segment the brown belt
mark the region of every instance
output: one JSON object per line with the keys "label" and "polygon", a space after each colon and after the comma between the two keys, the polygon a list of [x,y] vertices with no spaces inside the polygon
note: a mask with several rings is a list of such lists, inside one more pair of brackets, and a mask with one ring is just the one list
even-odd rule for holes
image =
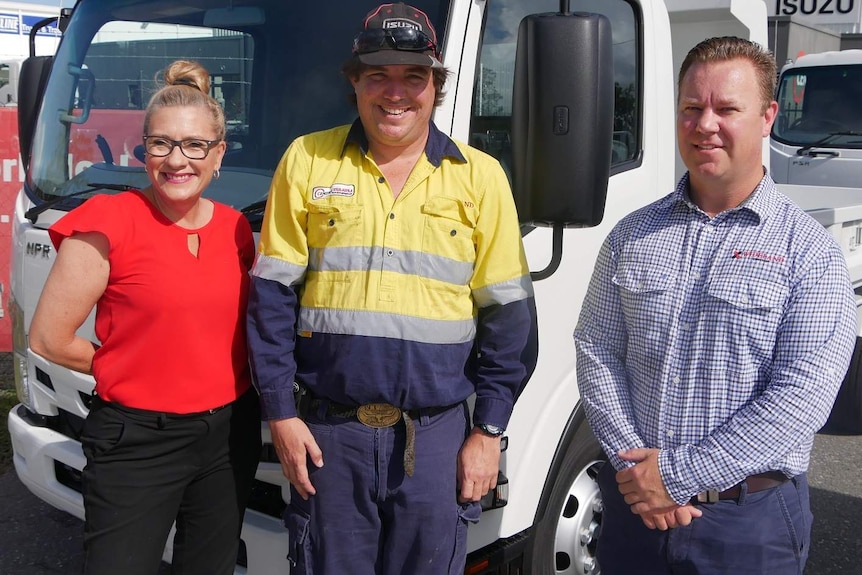
{"label": "brown belt", "polygon": [[314,398],[309,405],[311,411],[317,410],[323,401],[327,401],[326,410],[327,415],[334,417],[356,419],[368,427],[377,428],[383,428],[392,427],[400,421],[404,422],[406,431],[404,459],[403,463],[405,472],[408,477],[412,477],[415,469],[415,426],[413,420],[424,416],[433,416],[449,409],[454,406],[437,407],[409,410],[403,410],[390,404],[382,403],[367,404],[359,406],[349,406],[322,399]]}
{"label": "brown belt", "polygon": [[703,503],[712,503],[722,500],[738,499],[741,494],[741,485],[744,483],[747,487],[747,493],[755,493],[773,488],[779,486],[788,481],[788,477],[781,472],[775,471],[770,471],[750,476],[738,484],[726,490],[719,492],[716,490],[706,490],[699,493],[693,499],[694,502]]}

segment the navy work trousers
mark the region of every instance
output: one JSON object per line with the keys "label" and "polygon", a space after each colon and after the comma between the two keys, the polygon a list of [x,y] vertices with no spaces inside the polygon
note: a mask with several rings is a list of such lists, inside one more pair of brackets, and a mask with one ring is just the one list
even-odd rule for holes
{"label": "navy work trousers", "polygon": [[812,520],[806,475],[802,474],[777,487],[755,493],[749,493],[743,484],[739,500],[723,500],[709,504],[697,504],[703,515],[688,526],[664,531],[647,529],[638,515],[633,514],[618,490],[613,467],[606,463],[599,475],[604,509],[597,553],[603,575],[741,575],[802,575],[808,555]]}
{"label": "navy work trousers", "polygon": [[469,429],[466,403],[431,416],[422,415],[415,421],[415,472],[411,478],[404,473],[405,425],[400,422],[389,428],[370,428],[354,419],[327,416],[325,401],[320,409],[306,416],[306,422],[323,453],[324,465],[318,469],[309,461],[310,478],[317,493],[304,501],[293,489],[285,518],[290,537],[289,558],[292,564],[291,575],[430,575],[463,574],[466,557],[466,535],[468,523],[478,521],[480,512],[479,503],[458,505],[456,489],[456,468],[457,456]]}
{"label": "navy work trousers", "polygon": [[260,411],[256,392],[251,390],[235,402],[215,412],[196,415],[176,415],[127,408],[95,398],[81,438],[87,464],[82,475],[85,513],[85,574],[90,575],[151,575],[157,573],[170,528],[176,519],[176,528],[171,573],[186,575],[228,575],[234,572],[242,521],[260,454]]}

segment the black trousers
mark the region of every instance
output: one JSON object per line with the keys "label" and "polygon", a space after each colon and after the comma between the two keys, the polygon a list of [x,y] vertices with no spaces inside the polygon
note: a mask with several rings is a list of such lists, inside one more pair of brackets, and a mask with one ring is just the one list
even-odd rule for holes
{"label": "black trousers", "polygon": [[260,415],[257,393],[251,390],[235,402],[212,413],[179,415],[127,408],[95,398],[81,438],[87,463],[83,473],[83,492],[85,512],[85,574],[90,575],[153,575],[157,572],[171,526],[176,521],[171,573],[187,575],[228,575],[234,572],[242,521],[260,454]]}

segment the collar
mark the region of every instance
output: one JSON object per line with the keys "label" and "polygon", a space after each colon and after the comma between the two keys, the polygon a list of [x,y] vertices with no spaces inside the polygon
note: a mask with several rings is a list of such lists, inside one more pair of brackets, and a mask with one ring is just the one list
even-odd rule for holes
{"label": "collar", "polygon": [[[463,163],[468,162],[453,140],[438,129],[434,123],[430,121],[428,138],[425,148],[425,154],[429,162],[437,168],[441,165],[443,158],[448,157]],[[360,119],[358,117],[351,126],[342,149],[342,157],[346,151],[347,146],[352,143],[358,145],[363,155],[368,153],[369,145],[366,133]]]}
{"label": "collar", "polygon": [[[761,221],[767,218],[774,209],[776,196],[779,193],[774,181],[764,168],[764,175],[753,191],[740,205],[723,212],[727,213],[742,210],[750,211]],[[690,199],[690,185],[689,174],[687,171],[679,181],[671,199],[675,204],[682,203],[692,210],[700,211],[700,208]]]}

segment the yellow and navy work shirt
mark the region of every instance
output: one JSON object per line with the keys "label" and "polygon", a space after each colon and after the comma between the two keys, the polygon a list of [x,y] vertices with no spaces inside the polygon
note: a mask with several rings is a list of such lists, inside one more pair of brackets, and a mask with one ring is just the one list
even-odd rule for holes
{"label": "yellow and navy work shirt", "polygon": [[249,345],[255,384],[261,395],[264,419],[295,417],[293,381],[308,387],[314,395],[351,406],[384,401],[407,410],[456,404],[476,392],[474,422],[506,426],[516,398],[535,365],[537,346],[535,303],[514,203],[505,173],[495,159],[468,146],[454,142],[431,124],[427,145],[397,199],[370,154],[361,122],[300,137],[287,149],[273,177],[254,268],[249,306]]}

